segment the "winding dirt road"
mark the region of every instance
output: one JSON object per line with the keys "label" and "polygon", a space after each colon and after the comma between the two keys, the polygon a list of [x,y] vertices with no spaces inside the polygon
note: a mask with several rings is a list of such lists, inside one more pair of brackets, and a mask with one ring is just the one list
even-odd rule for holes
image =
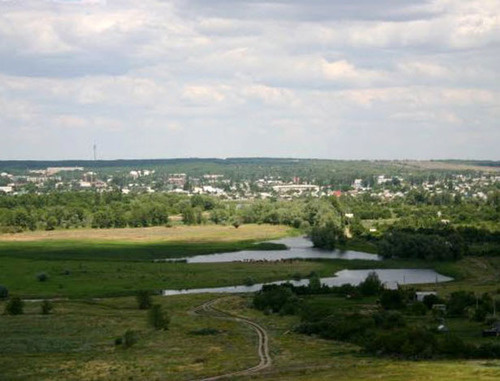
{"label": "winding dirt road", "polygon": [[231,320],[245,324],[255,330],[258,336],[258,352],[260,360],[259,364],[250,368],[235,372],[220,375],[202,379],[201,381],[212,381],[237,376],[250,375],[258,372],[271,366],[272,362],[269,352],[269,348],[268,344],[269,340],[266,330],[258,324],[248,319],[230,314],[214,307],[214,304],[221,299],[216,299],[205,303],[195,308],[193,311],[196,315],[208,316],[222,319]]}

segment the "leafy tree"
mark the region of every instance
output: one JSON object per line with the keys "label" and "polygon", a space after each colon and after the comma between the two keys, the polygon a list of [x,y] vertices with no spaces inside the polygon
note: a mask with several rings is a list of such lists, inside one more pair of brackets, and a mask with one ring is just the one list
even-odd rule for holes
{"label": "leafy tree", "polygon": [[159,330],[168,330],[169,325],[170,321],[170,318],[167,313],[162,311],[162,306],[158,304],[154,304],[148,312],[148,322],[154,329]]}
{"label": "leafy tree", "polygon": [[12,297],[7,303],[5,307],[5,313],[9,315],[18,315],[23,314],[24,303],[20,297]]}
{"label": "leafy tree", "polygon": [[373,296],[378,294],[383,288],[383,286],[378,276],[378,274],[374,271],[370,271],[364,281],[359,284],[358,288],[362,295],[367,296]]}
{"label": "leafy tree", "polygon": [[7,288],[5,286],[1,285],[0,286],[0,299],[4,299],[8,298],[9,294],[9,292]]}
{"label": "leafy tree", "polygon": [[136,298],[138,306],[139,309],[143,310],[151,308],[152,304],[152,300],[150,291],[145,290],[141,290],[137,292]]}
{"label": "leafy tree", "polygon": [[49,301],[48,300],[44,300],[41,305],[41,313],[45,315],[50,314],[54,308],[53,304]]}

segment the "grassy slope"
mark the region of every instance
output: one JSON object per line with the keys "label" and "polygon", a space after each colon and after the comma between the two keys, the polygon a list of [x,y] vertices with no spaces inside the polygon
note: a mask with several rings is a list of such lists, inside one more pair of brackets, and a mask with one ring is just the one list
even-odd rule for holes
{"label": "grassy slope", "polygon": [[[237,323],[189,314],[192,308],[215,296],[206,295],[155,297],[155,302],[162,304],[172,317],[170,331],[154,332],[146,326],[146,312],[136,310],[134,298],[116,298],[92,302],[76,301],[55,303],[55,313],[48,316],[39,315],[39,303],[28,303],[25,315],[16,317],[0,316],[0,368],[2,372],[0,379],[67,380],[89,379],[102,380],[148,379],[190,380],[241,369],[256,364],[255,333]],[[350,380],[357,379],[410,380],[430,379],[435,380],[496,380],[500,375],[500,361],[423,361],[415,362],[373,357],[361,354],[356,346],[295,334],[290,329],[298,322],[296,317],[267,316],[248,307],[249,298],[233,296],[219,302],[217,307],[248,317],[262,324],[269,332],[273,367],[258,378],[273,380]],[[113,345],[113,340],[129,329],[139,331],[139,343],[127,350]],[[219,329],[219,334],[207,336],[195,336],[189,332],[202,328]]]}

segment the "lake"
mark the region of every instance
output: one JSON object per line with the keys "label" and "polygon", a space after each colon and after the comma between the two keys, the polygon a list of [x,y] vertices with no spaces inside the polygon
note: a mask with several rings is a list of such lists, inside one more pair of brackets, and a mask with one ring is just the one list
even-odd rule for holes
{"label": "lake", "polygon": [[377,261],[383,259],[377,255],[355,251],[348,250],[344,251],[338,250],[326,250],[314,248],[311,241],[303,237],[288,237],[271,242],[287,245],[288,250],[267,250],[257,251],[247,250],[235,252],[210,254],[208,255],[201,255],[190,257],[168,259],[165,261],[177,261],[181,260],[190,263],[212,263],[229,262],[276,261],[297,258],[324,259],[369,260]]}
{"label": "lake", "polygon": [[[427,269],[368,269],[366,270],[343,270],[336,273],[334,277],[321,278],[321,282],[329,286],[340,286],[343,284],[357,285],[362,282],[371,271],[375,271],[386,288],[396,289],[398,284],[422,284],[448,282],[454,279],[441,275],[433,270]],[[189,294],[212,293],[249,293],[259,291],[264,284],[257,284],[250,286],[240,285],[225,287],[176,290],[163,290],[163,296]],[[268,283],[266,284],[282,284],[288,282],[296,286],[308,285],[309,279],[303,279],[298,281],[292,280],[285,280]]]}

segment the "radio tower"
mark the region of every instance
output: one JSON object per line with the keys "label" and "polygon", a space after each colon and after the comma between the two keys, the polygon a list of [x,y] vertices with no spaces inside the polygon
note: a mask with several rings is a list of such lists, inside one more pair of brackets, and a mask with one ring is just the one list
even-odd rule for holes
{"label": "radio tower", "polygon": [[97,146],[94,142],[93,147],[93,158],[95,162],[97,159]]}

